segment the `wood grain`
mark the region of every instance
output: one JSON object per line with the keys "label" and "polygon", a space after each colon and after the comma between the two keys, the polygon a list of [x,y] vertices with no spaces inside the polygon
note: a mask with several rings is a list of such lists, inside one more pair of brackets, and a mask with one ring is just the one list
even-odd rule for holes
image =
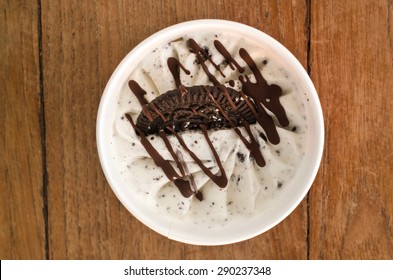
{"label": "wood grain", "polygon": [[393,171],[393,152],[391,140],[393,133],[392,89],[393,85],[393,5],[392,1],[379,1],[313,1],[311,13],[311,75],[319,93],[325,114],[326,134],[326,146],[322,165],[316,186],[311,190],[310,258],[317,259],[393,259],[393,197],[392,193]]}
{"label": "wood grain", "polygon": [[138,43],[153,33],[172,24],[198,18],[223,18],[242,22],[260,29],[274,36],[291,49],[305,66],[307,59],[306,6],[304,1],[285,2],[263,1],[218,1],[157,1],[42,1],[42,9],[45,109],[47,132],[47,156],[49,212],[49,258],[54,259],[125,259],[196,259],[265,258],[278,259],[285,258],[302,259],[306,258],[307,221],[306,204],[302,203],[290,217],[273,230],[252,240],[229,246],[207,247],[186,245],[164,238],[143,225],[127,212],[110,190],[102,173],[97,156],[95,140],[95,123],[99,101],[104,88],[112,72],[123,57]]}
{"label": "wood grain", "polygon": [[24,1],[0,1],[0,61],[2,65],[0,75],[0,85],[1,89],[0,100],[0,153],[1,157],[0,164],[0,259],[40,259],[45,258],[45,227],[44,223],[42,190],[43,186],[42,152],[40,126],[40,89],[37,3]]}

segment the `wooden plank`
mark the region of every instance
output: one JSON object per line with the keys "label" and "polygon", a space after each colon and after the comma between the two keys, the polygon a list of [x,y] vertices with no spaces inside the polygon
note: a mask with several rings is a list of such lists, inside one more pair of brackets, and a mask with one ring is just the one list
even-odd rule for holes
{"label": "wooden plank", "polygon": [[393,4],[390,0],[364,1],[312,1],[311,35],[311,75],[319,92],[325,116],[326,132],[326,146],[321,170],[317,183],[318,187],[312,189],[310,212],[310,259],[393,259],[393,198],[392,193],[393,171],[393,151],[391,141],[393,133],[392,89],[393,85]]}
{"label": "wooden plank", "polygon": [[306,13],[306,1],[279,2],[275,1],[188,1],[186,5],[184,1],[135,1],[131,4],[127,1],[46,1],[42,2],[43,12],[43,42],[45,106],[47,133],[47,163],[49,183],[49,254],[52,259],[88,258],[133,259],[167,258],[174,259],[265,258],[278,259],[283,258],[306,259],[307,235],[307,207],[304,201],[291,216],[273,230],[252,240],[228,246],[208,247],[186,245],[166,239],[141,224],[121,205],[108,186],[99,165],[95,142],[95,123],[99,101],[104,88],[112,72],[123,57],[138,43],[156,31],[178,22],[200,18],[222,18],[243,22],[271,34],[287,46],[306,65],[307,46]]}
{"label": "wooden plank", "polygon": [[43,199],[42,195],[43,181],[42,155],[40,125],[40,91],[38,25],[38,7],[36,2],[28,1],[0,1],[0,60],[2,65],[0,75],[1,92],[0,97],[0,147],[1,151],[0,172],[1,191],[0,202],[0,259],[45,259],[45,229],[43,213]]}

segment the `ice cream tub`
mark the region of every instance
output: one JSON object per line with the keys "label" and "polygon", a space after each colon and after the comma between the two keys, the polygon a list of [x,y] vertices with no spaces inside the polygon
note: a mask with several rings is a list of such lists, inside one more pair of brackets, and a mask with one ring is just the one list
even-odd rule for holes
{"label": "ice cream tub", "polygon": [[288,216],[306,196],[316,176],[322,156],[324,137],[323,115],[317,93],[309,76],[297,59],[282,45],[274,39],[261,31],[243,24],[222,20],[195,20],[168,27],[150,36],[133,49],[121,62],[112,75],[103,93],[98,112],[96,133],[99,158],[106,178],[114,193],[130,213],[151,229],[168,238],[181,242],[198,245],[220,245],[238,242],[254,237],[272,228]]}

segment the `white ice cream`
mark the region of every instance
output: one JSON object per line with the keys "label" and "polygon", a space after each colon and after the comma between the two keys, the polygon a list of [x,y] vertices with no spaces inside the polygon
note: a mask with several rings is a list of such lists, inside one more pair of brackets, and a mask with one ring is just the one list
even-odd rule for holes
{"label": "white ice cream", "polygon": [[[260,168],[250,156],[250,152],[232,129],[209,131],[209,135],[223,163],[229,182],[225,188],[220,188],[212,182],[179,144],[174,136],[168,136],[174,149],[181,151],[187,165],[204,197],[202,202],[193,197],[189,198],[183,197],[177,188],[155,164],[141,143],[139,138],[124,115],[129,112],[135,121],[141,110],[140,104],[125,82],[118,100],[117,116],[113,128],[112,143],[113,155],[124,180],[140,199],[151,205],[161,215],[171,216],[175,219],[180,219],[185,223],[192,223],[211,228],[219,227],[232,222],[252,216],[264,209],[264,205],[271,202],[287,185],[296,172],[297,167],[304,154],[305,137],[307,126],[304,108],[304,97],[285,69],[285,65],[280,65],[270,57],[263,47],[257,45],[253,42],[230,34],[213,33],[207,34],[197,33],[178,38],[148,54],[129,76],[129,80],[135,80],[147,92],[146,99],[150,101],[169,90],[176,88],[174,80],[167,65],[167,58],[176,57],[192,74],[188,75],[181,71],[181,81],[184,86],[205,85],[212,85],[202,68],[196,61],[195,54],[191,53],[185,42],[192,37],[200,46],[207,47],[213,61],[221,66],[225,78],[207,61],[210,72],[214,74],[217,80],[229,87],[229,80],[235,81],[235,90],[241,89],[241,84],[238,80],[239,72],[230,68],[223,57],[214,47],[213,41],[218,40],[224,45],[239,64],[245,67],[253,82],[253,77],[246,64],[239,55],[239,48],[245,48],[257,64],[268,83],[278,85],[284,90],[280,101],[284,108],[290,123],[288,127],[283,128],[277,123],[280,142],[277,146],[265,141],[258,135],[265,132],[259,124],[252,125],[253,135],[258,139],[263,156],[267,165]],[[219,172],[211,151],[201,131],[185,131],[180,134],[195,154],[204,161],[205,165],[211,167],[214,172]],[[165,159],[173,160],[161,138],[155,134],[147,137]],[[266,60],[267,64],[262,63]]]}

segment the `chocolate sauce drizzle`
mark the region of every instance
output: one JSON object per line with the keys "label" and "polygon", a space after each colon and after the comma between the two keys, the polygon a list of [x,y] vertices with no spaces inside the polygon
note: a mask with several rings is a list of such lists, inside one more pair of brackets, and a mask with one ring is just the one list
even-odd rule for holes
{"label": "chocolate sauce drizzle", "polygon": [[[265,139],[273,144],[278,144],[280,139],[272,117],[267,113],[266,108],[276,116],[279,123],[284,127],[289,125],[289,121],[279,99],[282,94],[281,88],[274,84],[268,85],[254,61],[245,49],[241,48],[238,53],[248,66],[255,77],[255,82],[251,82],[249,77],[243,74],[238,77],[242,85],[241,96],[252,111],[260,125],[266,133]],[[129,114],[125,114],[128,120],[141,139],[141,143],[154,161],[163,171],[170,181],[174,183],[185,198],[194,195],[199,200],[203,200],[203,195],[197,188],[193,176],[189,171],[186,163],[180,150],[174,150],[165,132],[161,129],[158,134],[163,140],[167,148],[177,165],[180,174],[174,169],[169,160],[164,159],[134,122]],[[203,164],[202,160],[188,147],[183,139],[173,128],[168,126],[165,128],[173,134],[183,148],[214,183],[223,189],[229,183],[224,168],[217,152],[209,136],[206,125],[200,124],[199,126],[212,152],[219,170],[218,174],[213,174],[211,170]],[[258,143],[250,129],[250,125],[244,118],[242,122],[250,140],[246,139],[239,128],[232,121],[220,104],[214,97],[206,86],[203,86],[209,97],[249,150],[256,163],[262,167],[266,165]],[[208,69],[206,61],[210,62],[223,78],[226,78],[219,66],[214,62],[206,49],[198,45],[192,38],[186,42],[199,63],[211,82],[220,88],[232,108],[238,112],[238,108],[229,95],[227,90]],[[190,72],[174,56],[167,59],[167,64],[177,86],[182,94],[187,94],[187,89],[181,84],[180,73],[181,68],[188,76]],[[138,100],[146,117],[151,121],[153,119],[147,107],[148,101],[143,97],[146,93],[135,80],[129,81],[129,87]],[[245,73],[245,68],[240,66],[220,41],[215,40],[214,45],[217,50],[225,59],[232,70],[237,69],[239,73]],[[151,101],[151,107],[165,123],[166,118]],[[229,84],[233,87],[234,81],[230,80]],[[254,107],[249,98],[255,103],[256,107]],[[194,115],[199,113],[193,110]]]}
{"label": "chocolate sauce drizzle", "polygon": [[169,59],[168,57],[167,64],[169,69],[175,81],[176,87],[179,87],[181,84],[180,77],[180,73],[179,68],[181,68],[188,76],[190,73],[190,71],[185,68],[176,58],[172,57],[170,57]]}
{"label": "chocolate sauce drizzle", "polygon": [[220,85],[219,81],[215,78],[215,76],[209,72],[208,68],[205,63],[206,59],[203,59],[206,57],[209,62],[218,70],[223,77],[225,77],[219,66],[215,63],[206,51],[206,50],[200,47],[193,39],[189,39],[187,42],[192,51],[196,56],[197,59],[201,65],[203,70],[215,86],[216,86]]}
{"label": "chocolate sauce drizzle", "polygon": [[[219,109],[220,111],[227,120],[231,125],[231,126],[238,135],[248,149],[250,150],[251,154],[255,159],[257,164],[262,167],[265,166],[265,161],[259,148],[259,144],[258,143],[255,139],[250,129],[249,123],[248,122],[244,120],[244,126],[246,130],[249,135],[251,141],[250,142],[244,137],[239,129],[231,120],[222,107],[215,99],[213,96],[206,87],[204,87],[206,91],[209,96]],[[228,100],[234,110],[238,110],[236,106],[233,102],[224,86],[220,86],[220,87],[223,91],[225,96]]]}
{"label": "chocolate sauce drizzle", "polygon": [[243,73],[245,70],[245,68],[240,66],[236,61],[231,55],[229,52],[223,45],[220,41],[216,40],[214,41],[214,45],[219,53],[225,58],[232,70],[235,70],[234,66],[236,66],[236,67],[240,73]]}
{"label": "chocolate sauce drizzle", "polygon": [[[197,190],[193,176],[191,173],[187,174],[186,173],[185,163],[181,156],[179,156],[180,150],[175,153],[166,135],[163,131],[159,131],[159,136],[163,139],[166,146],[176,163],[181,173],[181,176],[177,173],[169,161],[164,159],[160,154],[150,142],[144,134],[134,122],[129,114],[126,114],[126,117],[134,129],[139,135],[141,138],[141,143],[144,147],[153,160],[157,166],[161,167],[161,168],[170,181],[174,183],[184,197],[189,197],[194,194],[199,201],[203,199],[202,193]],[[133,81],[128,84],[130,88],[139,101],[146,115],[150,119],[152,119],[151,115],[146,107],[147,101],[144,97],[146,93],[142,88],[131,86],[137,82]],[[189,180],[186,179],[188,176]]]}
{"label": "chocolate sauce drizzle", "polygon": [[239,51],[240,55],[250,68],[256,80],[256,83],[251,82],[249,77],[245,75],[238,77],[242,84],[242,88],[245,94],[253,99],[256,104],[258,110],[257,121],[265,131],[269,140],[273,144],[278,144],[280,140],[276,127],[272,118],[266,111],[263,106],[270,110],[277,118],[280,124],[285,127],[285,126],[289,125],[289,121],[287,117],[284,109],[279,101],[279,97],[282,95],[282,91],[280,87],[274,84],[269,86],[257,66],[251,57],[245,49],[241,48]]}

